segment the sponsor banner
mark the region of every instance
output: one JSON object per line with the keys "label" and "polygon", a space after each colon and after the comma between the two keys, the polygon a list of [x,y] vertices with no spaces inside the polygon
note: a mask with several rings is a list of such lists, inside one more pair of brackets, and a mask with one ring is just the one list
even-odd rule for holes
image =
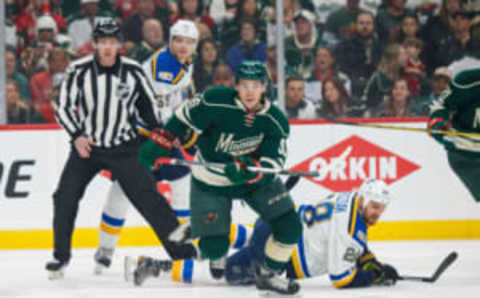
{"label": "sponsor banner", "polygon": [[[327,196],[330,192],[347,191],[358,187],[366,177],[383,178],[392,189],[394,199],[382,219],[382,225],[386,227],[377,239],[419,239],[423,238],[434,239],[445,236],[439,229],[451,221],[458,230],[450,229],[448,235],[454,238],[475,237],[471,232],[480,220],[480,205],[475,203],[466,189],[449,168],[444,149],[425,133],[421,133],[329,124],[321,121],[295,121],[291,127],[291,136],[288,143],[287,168],[305,171],[320,170],[321,176],[301,180],[292,191],[292,196],[297,203],[307,202],[313,198]],[[50,235],[52,219],[52,196],[70,149],[68,139],[62,130],[56,128],[42,129],[34,126],[35,129],[0,129],[0,142],[2,146],[0,153],[0,240],[0,247],[10,247],[6,243],[20,230],[32,235]],[[81,235],[89,235],[87,243],[94,243],[96,236],[95,229],[99,226],[101,212],[111,181],[103,175],[98,175],[89,186],[81,202],[76,224]],[[233,221],[252,222],[255,218],[255,213],[236,201],[233,213]],[[132,207],[125,224],[133,229],[146,227],[145,222]],[[398,122],[376,122],[402,126],[425,127],[424,119],[420,121]],[[170,198],[169,185],[159,184],[159,188]],[[413,224],[427,227],[424,234],[416,232]],[[134,237],[120,243],[135,245]],[[392,233],[403,226],[405,234]],[[49,247],[52,240],[48,236],[44,242]],[[439,221],[444,225],[434,225]]]}

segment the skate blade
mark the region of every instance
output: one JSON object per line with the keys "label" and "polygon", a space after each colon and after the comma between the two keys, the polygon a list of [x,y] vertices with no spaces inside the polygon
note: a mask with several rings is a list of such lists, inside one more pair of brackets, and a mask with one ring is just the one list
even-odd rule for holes
{"label": "skate blade", "polygon": [[134,271],[136,270],[137,266],[137,258],[126,256],[124,259],[124,278],[126,282],[130,282],[134,280]]}
{"label": "skate blade", "polygon": [[282,298],[286,297],[299,298],[303,297],[303,296],[301,292],[298,292],[294,294],[284,294],[270,290],[257,290],[258,294],[259,297],[263,297],[264,298],[268,297],[269,298],[282,297]]}
{"label": "skate blade", "polygon": [[48,279],[52,281],[55,280],[63,279],[65,274],[64,273],[64,268],[61,269],[56,271],[48,271]]}

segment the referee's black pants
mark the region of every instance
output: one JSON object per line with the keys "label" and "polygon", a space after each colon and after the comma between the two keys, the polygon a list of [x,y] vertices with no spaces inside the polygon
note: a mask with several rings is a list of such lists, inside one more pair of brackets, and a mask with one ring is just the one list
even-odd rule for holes
{"label": "referee's black pants", "polygon": [[133,205],[151,226],[172,259],[182,259],[191,258],[196,255],[195,248],[190,244],[180,245],[168,240],[168,236],[179,224],[177,219],[166,199],[157,192],[153,178],[147,170],[142,167],[138,161],[138,152],[139,144],[137,140],[112,148],[105,149],[93,146],[89,158],[81,159],[73,145],[70,154],[62,173],[58,187],[53,196],[54,204],[54,216],[53,220],[54,236],[54,258],[60,261],[68,262],[71,256],[71,239],[78,210],[79,202],[82,197],[87,186],[97,173],[104,169],[110,170]]}

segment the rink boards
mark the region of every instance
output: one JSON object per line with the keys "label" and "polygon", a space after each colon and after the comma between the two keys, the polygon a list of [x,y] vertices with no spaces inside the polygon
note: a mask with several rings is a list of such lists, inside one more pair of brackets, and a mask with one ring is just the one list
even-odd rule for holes
{"label": "rink boards", "polygon": [[[291,193],[298,204],[315,197],[323,197],[333,191],[345,191],[359,186],[366,177],[383,178],[391,187],[394,199],[378,225],[370,230],[369,238],[373,240],[456,239],[480,239],[480,207],[449,168],[444,149],[425,133],[336,125],[316,121],[293,121],[291,127],[291,136],[288,143],[288,167],[297,170],[321,170],[321,175],[315,179],[302,179]],[[69,147],[68,137],[57,126],[39,126],[17,127],[0,127],[0,228],[0,249],[25,248],[48,248],[52,246],[52,195],[68,153]],[[100,175],[92,181],[81,203],[74,236],[74,247],[91,247],[97,244],[97,228],[99,224],[101,211],[110,182],[107,178]],[[121,236],[120,245],[136,246],[141,245],[149,246],[158,243],[142,218],[132,208]],[[368,120],[373,123],[424,128],[425,119],[398,119]],[[254,221],[255,214],[237,202],[233,215],[235,221],[247,223]],[[349,153],[344,160],[333,161],[345,152]]]}

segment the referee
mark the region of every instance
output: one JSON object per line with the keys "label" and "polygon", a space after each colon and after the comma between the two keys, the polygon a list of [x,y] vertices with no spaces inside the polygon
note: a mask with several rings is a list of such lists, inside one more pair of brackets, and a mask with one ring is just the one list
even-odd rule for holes
{"label": "referee", "polygon": [[73,62],[67,69],[67,75],[62,85],[56,109],[57,120],[70,136],[72,148],[53,197],[54,205],[53,227],[54,231],[54,260],[47,263],[46,268],[49,272],[51,279],[61,278],[71,256],[71,238],[80,200],[88,184],[97,173],[103,169],[110,170],[133,205],[148,222],[164,245],[171,258],[176,259],[190,258],[196,255],[194,247],[190,244],[181,245],[168,241],[168,235],[179,225],[174,213],[166,199],[157,193],[152,176],[138,162],[139,142],[134,124],[139,119],[153,128],[159,126],[156,117],[153,90],[141,66],[132,60],[120,56],[120,29],[113,19],[106,19],[96,25],[93,34],[96,50],[94,54]]}

